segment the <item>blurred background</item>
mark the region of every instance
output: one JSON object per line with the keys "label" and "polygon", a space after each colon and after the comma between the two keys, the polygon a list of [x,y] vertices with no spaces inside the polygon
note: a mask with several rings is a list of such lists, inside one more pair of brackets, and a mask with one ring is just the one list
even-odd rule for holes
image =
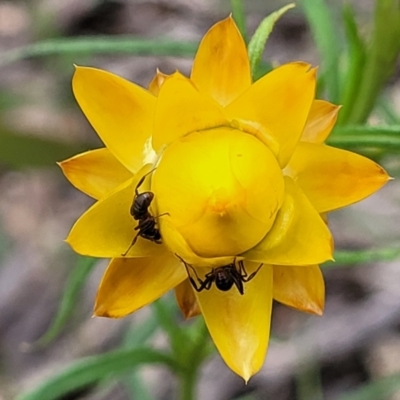
{"label": "blurred background", "polygon": [[[188,75],[191,67],[192,57],[152,56],[121,54],[96,55],[79,52],[30,57],[10,62],[10,51],[45,39],[105,35],[134,35],[140,38],[166,38],[197,43],[212,24],[230,13],[230,2],[221,0],[151,0],[69,0],[0,0],[0,400],[8,400],[35,387],[79,358],[116,348],[132,334],[132,329],[150,317],[151,311],[148,307],[122,320],[92,319],[91,314],[98,283],[106,265],[106,260],[99,260],[80,290],[76,290],[73,310],[61,332],[44,347],[34,343],[45,334],[57,313],[66,283],[78,258],[63,241],[73,223],[92,202],[68,183],[55,163],[80,151],[100,147],[101,143],[76,104],[71,91],[73,63],[106,69],[144,86],[148,85],[157,67],[166,74],[178,69]],[[199,399],[336,400],[369,383],[400,374],[400,261],[377,261],[372,258],[361,264],[347,269],[338,264],[324,269],[327,291],[326,311],[323,317],[310,316],[276,304],[273,317],[273,334],[264,368],[247,385],[227,368],[216,352],[204,365],[198,389]],[[369,199],[329,217],[338,249],[348,250],[384,248],[397,245],[400,238],[400,183],[395,180]],[[111,377],[100,385],[91,385],[58,398],[67,399],[113,399],[122,400],[135,398],[135,383],[148,387],[153,398],[173,399],[176,381],[164,367],[147,366],[134,375]],[[277,24],[266,48],[265,57],[275,65],[296,59],[319,65],[319,54],[301,6],[286,14]],[[248,0],[244,2],[249,32],[253,32],[264,16],[288,3],[283,1]],[[354,0],[353,5],[361,32],[366,34],[373,24],[373,0]],[[398,68],[385,87],[385,96],[390,101],[395,121],[400,112],[400,81]],[[392,176],[399,175],[399,159],[394,156],[380,160]],[[341,0],[327,2],[339,25],[341,18]],[[151,339],[151,346],[162,348],[168,345],[162,333],[156,332]],[[400,391],[386,396],[383,388],[374,399],[400,400]],[[380,124],[379,115],[372,114],[369,123]]]}

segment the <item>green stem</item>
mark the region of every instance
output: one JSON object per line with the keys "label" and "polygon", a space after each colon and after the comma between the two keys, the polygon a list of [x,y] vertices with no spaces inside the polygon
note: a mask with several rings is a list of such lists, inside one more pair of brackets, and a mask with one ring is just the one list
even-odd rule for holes
{"label": "green stem", "polygon": [[181,377],[180,397],[178,397],[182,400],[195,400],[196,396],[195,397],[195,392],[197,380],[197,368],[196,370],[186,371],[186,373],[182,373],[180,379]]}
{"label": "green stem", "polygon": [[196,339],[194,340],[193,344],[186,354],[185,360],[183,360],[183,364],[184,364],[180,370],[180,381],[181,385],[180,390],[180,399],[185,400],[194,400],[196,397],[195,392],[196,394],[197,379],[200,368],[204,360],[209,354],[208,345],[209,341],[208,340],[209,336],[207,328],[203,319],[201,325],[197,327],[198,330]]}

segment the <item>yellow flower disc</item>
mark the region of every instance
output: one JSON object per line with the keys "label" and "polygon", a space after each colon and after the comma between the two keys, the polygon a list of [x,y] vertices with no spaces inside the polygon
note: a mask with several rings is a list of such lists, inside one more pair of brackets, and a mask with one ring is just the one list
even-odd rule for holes
{"label": "yellow flower disc", "polygon": [[[234,256],[252,248],[265,236],[272,226],[276,215],[283,201],[284,181],[278,162],[267,146],[253,136],[227,127],[218,128],[192,133],[175,141],[165,150],[153,175],[152,185],[158,214],[169,213],[159,218],[167,218],[182,235],[194,253],[201,257]],[[176,252],[172,247],[171,251]]]}

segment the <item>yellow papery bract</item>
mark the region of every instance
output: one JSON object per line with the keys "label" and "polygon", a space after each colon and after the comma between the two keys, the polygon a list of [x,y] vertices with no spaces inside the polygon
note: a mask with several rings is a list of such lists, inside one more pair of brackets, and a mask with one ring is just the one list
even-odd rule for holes
{"label": "yellow papery bract", "polygon": [[186,270],[180,263],[178,259],[172,255],[167,253],[161,257],[123,258],[117,258],[113,259],[107,268],[99,287],[94,310],[94,315],[99,316],[115,318],[121,318],[156,300],[168,291],[178,285],[187,278]]}
{"label": "yellow papery bract", "polygon": [[160,89],[163,84],[168,77],[168,76],[157,69],[156,73],[154,77],[150,83],[148,88],[151,93],[156,96],[158,96]]}
{"label": "yellow papery bract", "polygon": [[284,190],[282,173],[274,157],[267,147],[251,135],[230,128],[220,128],[212,130],[194,133],[174,142],[165,151],[154,174],[152,189],[157,195],[156,201],[159,214],[168,213],[170,221],[182,235],[194,253],[201,257],[234,256],[252,247],[262,239],[269,230],[282,203]]}
{"label": "yellow papery bract", "polygon": [[274,70],[258,80],[252,86],[225,108],[226,115],[233,120],[238,120],[243,127],[247,124],[257,130],[257,123],[259,132],[250,132],[258,136],[265,136],[279,145],[278,161],[283,168],[289,160],[301,136],[315,95],[316,73],[315,69],[311,69],[309,64],[298,62],[284,65]]}
{"label": "yellow papery bract", "polygon": [[332,259],[333,247],[333,242],[331,234],[325,223],[306,197],[290,178],[285,177],[286,195],[282,206],[279,211],[273,227],[269,233],[253,248],[241,255],[249,260],[262,262],[270,264],[289,265],[307,265],[318,264]]}
{"label": "yellow papery bract", "polygon": [[[120,257],[128,248],[137,233],[134,229],[137,223],[130,214],[130,209],[133,200],[135,187],[142,176],[151,169],[151,165],[145,165],[134,178],[126,182],[109,195],[97,202],[79,218],[73,227],[67,239],[67,241],[77,253],[97,257],[113,258]],[[128,257],[148,257],[166,254],[167,250],[163,245],[154,243],[138,237],[137,243],[129,250]]]}
{"label": "yellow papery bract", "polygon": [[191,75],[191,79],[200,90],[208,94],[212,97],[220,104],[224,106],[228,104],[251,85],[251,75],[249,59],[247,53],[246,45],[232,17],[228,18],[219,22],[212,27],[203,38],[201,42],[194,61]]}
{"label": "yellow papery bract", "polygon": [[306,266],[281,266],[273,265],[273,294],[274,300],[302,311],[308,312],[319,315],[323,313],[325,297],[325,287],[322,273],[318,265]]}
{"label": "yellow papery bract", "polygon": [[221,106],[209,96],[199,92],[193,83],[187,78],[177,72],[166,78],[160,90],[157,100],[156,110],[154,118],[154,129],[152,139],[153,148],[157,151],[164,145],[168,145],[177,139],[195,131],[201,130],[229,124],[223,113]]}
{"label": "yellow papery bract", "polygon": [[306,143],[299,143],[297,148],[284,173],[293,178],[319,213],[328,212],[354,203],[365,198],[378,190],[388,181],[389,177],[384,169],[374,162],[362,156],[355,153],[320,144]]}
{"label": "yellow papery bract", "polygon": [[[272,267],[268,265],[263,265],[254,278],[245,284],[244,295],[240,294],[235,286],[227,292],[220,291],[213,285],[210,290],[196,293],[202,313],[213,340],[223,359],[232,370],[247,380],[261,368],[266,354],[269,337],[272,302],[272,282],[273,278]],[[255,263],[246,262],[246,270],[250,274],[256,270],[259,265]],[[201,277],[202,269],[197,268],[198,273]]]}
{"label": "yellow papery bract", "polygon": [[301,138],[302,141],[317,143],[323,143],[329,135],[333,127],[336,122],[340,106],[338,106],[323,100],[314,100],[303,132]]}
{"label": "yellow papery bract", "polygon": [[112,154],[107,148],[102,148],[83,153],[59,163],[60,167],[67,178],[74,186],[86,194],[96,199],[99,199],[111,192],[124,182],[132,177],[132,173],[123,166]]}
{"label": "yellow papery bract", "polygon": [[183,314],[186,319],[199,315],[201,312],[192,286],[189,280],[187,279],[180,283],[175,289],[175,293],[178,304]]}
{"label": "yellow papery bract", "polygon": [[72,82],[75,97],[85,115],[104,143],[117,159],[131,172],[135,172],[141,168],[144,158],[143,151],[145,143],[151,135],[156,98],[146,90],[122,78],[108,72],[93,68],[83,67],[77,67]]}

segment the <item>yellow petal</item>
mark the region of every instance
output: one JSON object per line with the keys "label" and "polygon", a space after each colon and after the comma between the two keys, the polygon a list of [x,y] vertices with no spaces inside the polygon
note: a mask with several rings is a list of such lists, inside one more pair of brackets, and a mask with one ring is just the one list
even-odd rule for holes
{"label": "yellow petal", "polygon": [[206,34],[202,40],[195,58],[191,75],[192,80],[200,90],[210,95],[220,104],[224,106],[231,102],[251,85],[251,74],[246,45],[232,17],[231,16],[214,25]]}
{"label": "yellow petal", "polygon": [[265,136],[264,142],[274,141],[279,145],[278,160],[282,168],[287,164],[302,134],[313,100],[315,92],[316,70],[310,68],[309,64],[297,62],[284,65],[272,71],[256,82],[246,91],[226,107],[226,113],[232,120],[237,120],[244,129],[257,136]]}
{"label": "yellow petal", "polygon": [[378,190],[388,181],[389,177],[384,169],[374,162],[358,154],[324,145],[308,143],[300,143],[287,167],[284,172],[292,177],[301,188],[318,212],[322,213],[334,210],[352,204],[365,198]]}
{"label": "yellow petal", "polygon": [[307,120],[301,139],[303,141],[317,143],[323,143],[329,135],[336,122],[338,115],[338,113],[341,107],[323,100],[314,100],[309,114]]}
{"label": "yellow petal", "polygon": [[[137,233],[134,229],[137,223],[130,214],[130,210],[133,200],[135,188],[143,175],[152,168],[148,165],[139,171],[137,175],[120,186],[108,196],[98,201],[81,216],[72,228],[67,241],[76,252],[83,255],[108,258],[118,258],[127,251],[133,239]],[[163,255],[167,251],[164,245],[155,243],[139,237],[136,243],[130,250],[128,254],[129,257],[145,257]]]}
{"label": "yellow petal", "polygon": [[167,252],[164,256],[160,257],[130,258],[116,258],[111,261],[101,281],[97,295],[94,312],[95,316],[115,318],[121,318],[156,300],[168,291],[181,283],[187,276],[186,272],[175,256]]}
{"label": "yellow petal", "polygon": [[121,184],[132,177],[132,172],[128,171],[112,154],[106,147],[83,153],[75,156],[59,163],[60,167],[67,178],[76,188],[88,195],[96,199],[103,197],[112,191]]}
{"label": "yellow petal", "polygon": [[143,165],[143,151],[145,143],[151,135],[156,98],[147,91],[140,87],[122,78],[108,72],[89,67],[77,67],[72,82],[74,94],[79,105],[89,121],[107,147],[113,154],[128,170],[135,172]]}
{"label": "yellow petal", "polygon": [[179,231],[194,253],[204,258],[236,255],[252,247],[264,237],[272,225],[276,214],[282,203],[284,190],[282,173],[274,157],[267,147],[251,135],[229,128],[221,128],[192,134],[176,141],[166,149],[155,172],[152,187],[157,196],[158,213],[168,213],[170,221]]}
{"label": "yellow petal", "polygon": [[258,245],[242,255],[247,259],[276,265],[307,265],[318,264],[332,259],[333,245],[331,233],[323,220],[302,192],[289,177],[285,177],[286,191],[286,196],[283,204],[278,214],[272,229]]}
{"label": "yellow petal", "polygon": [[194,253],[179,231],[172,224],[168,215],[159,219],[159,224],[163,239],[163,243],[168,247],[171,252],[181,258],[186,263],[200,267],[216,267],[231,263],[233,258],[232,256],[206,258],[200,257]]}
{"label": "yellow petal", "polygon": [[175,293],[178,304],[186,320],[187,319],[199,315],[201,312],[198,304],[192,287],[188,279],[186,279],[178,285],[175,289]]}
{"label": "yellow petal", "polygon": [[176,72],[165,80],[160,90],[157,100],[154,127],[154,132],[152,140],[153,146],[156,151],[160,149],[163,145],[168,144],[181,137],[195,131],[202,130],[222,125],[227,123],[221,108],[210,96],[199,93],[191,81],[179,73]]}
{"label": "yellow petal", "polygon": [[[250,281],[244,284],[244,294],[240,295],[236,287],[232,287],[228,292],[219,291],[213,284],[210,290],[205,290],[199,293],[196,292],[200,307],[211,336],[220,354],[229,367],[246,381],[262,367],[266,353],[269,339],[272,302],[272,267],[268,265],[263,265],[254,278]],[[252,263],[246,263],[246,269],[249,274],[255,271],[259,265]],[[202,269],[196,269],[201,273]]]}
{"label": "yellow petal", "polygon": [[308,312],[319,315],[323,314],[325,295],[325,288],[323,276],[318,265],[306,266],[279,266],[273,265],[273,296],[275,300],[284,304],[302,311]]}
{"label": "yellow petal", "polygon": [[168,76],[157,69],[156,74],[150,83],[148,88],[151,93],[156,96],[158,96],[160,89],[162,85],[165,81]]}

